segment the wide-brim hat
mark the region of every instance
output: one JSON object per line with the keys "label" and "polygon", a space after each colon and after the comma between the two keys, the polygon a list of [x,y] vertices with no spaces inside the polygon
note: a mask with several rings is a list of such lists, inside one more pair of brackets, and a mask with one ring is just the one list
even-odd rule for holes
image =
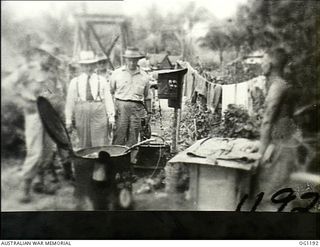
{"label": "wide-brim hat", "polygon": [[34,50],[43,52],[47,54],[51,57],[58,61],[60,63],[64,61],[64,58],[60,56],[60,50],[58,46],[54,44],[44,43],[39,46],[35,47],[34,48],[33,46]]}
{"label": "wide-brim hat", "polygon": [[97,57],[95,55],[93,51],[81,51],[79,54],[79,60],[76,62],[79,64],[93,64],[98,62],[99,61]]}
{"label": "wide-brim hat", "polygon": [[108,61],[108,57],[107,57],[104,55],[98,55],[97,58],[97,62],[107,62]]}
{"label": "wide-brim hat", "polygon": [[141,54],[138,48],[132,47],[128,47],[124,54],[123,55],[124,58],[139,59],[144,58],[145,56]]}

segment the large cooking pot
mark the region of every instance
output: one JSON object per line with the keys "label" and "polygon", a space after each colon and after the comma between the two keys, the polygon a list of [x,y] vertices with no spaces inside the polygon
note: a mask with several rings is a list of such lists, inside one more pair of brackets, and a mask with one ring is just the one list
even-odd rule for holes
{"label": "large cooking pot", "polygon": [[82,149],[74,152],[70,138],[63,122],[48,100],[43,97],[38,97],[37,102],[40,117],[44,127],[58,147],[68,151],[69,158],[73,161],[75,176],[75,188],[74,195],[77,200],[77,209],[81,209],[85,199],[87,196],[92,201],[94,210],[103,209],[111,209],[118,207],[124,209],[130,208],[132,204],[132,190],[133,174],[130,162],[130,152],[136,147],[153,139],[146,140],[129,148],[124,146],[113,145],[109,146],[94,147]]}
{"label": "large cooking pot", "polygon": [[[133,175],[132,168],[130,164],[130,152],[123,153],[129,148],[124,146],[112,146],[106,146],[87,148],[76,151],[74,156],[72,157],[74,169],[75,183],[75,189],[74,194],[77,200],[77,206],[81,208],[81,204],[85,197],[88,196],[92,203],[95,210],[99,210],[114,209],[118,208],[123,209],[129,209],[132,203],[132,184],[133,180],[132,173]],[[102,159],[101,161],[101,157],[96,158],[96,154],[100,154],[104,152],[110,155],[110,158]]]}

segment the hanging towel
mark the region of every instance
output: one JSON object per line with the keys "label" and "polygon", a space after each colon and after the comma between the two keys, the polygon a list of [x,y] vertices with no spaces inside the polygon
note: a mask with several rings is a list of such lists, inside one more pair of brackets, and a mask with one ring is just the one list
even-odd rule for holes
{"label": "hanging towel", "polygon": [[224,111],[227,109],[229,104],[233,104],[235,101],[235,84],[232,84],[228,85],[222,85],[222,114],[224,114]]}
{"label": "hanging towel", "polygon": [[213,111],[211,112],[217,112],[217,110],[219,107],[221,101],[222,90],[222,86],[218,84],[216,84],[214,88],[213,100],[212,105]]}
{"label": "hanging towel", "polygon": [[222,113],[227,109],[229,104],[233,104],[245,106],[243,107],[248,108],[248,86],[247,82],[243,82],[241,83],[236,84],[224,85],[222,87]]}
{"label": "hanging towel", "polygon": [[207,109],[211,110],[213,113],[213,106],[212,108],[214,97],[214,91],[216,84],[215,84],[211,83],[213,84],[208,84],[207,97]]}
{"label": "hanging towel", "polygon": [[241,105],[248,109],[248,84],[247,82],[243,82],[241,83],[235,84],[235,100],[236,98],[235,104],[237,105]]}

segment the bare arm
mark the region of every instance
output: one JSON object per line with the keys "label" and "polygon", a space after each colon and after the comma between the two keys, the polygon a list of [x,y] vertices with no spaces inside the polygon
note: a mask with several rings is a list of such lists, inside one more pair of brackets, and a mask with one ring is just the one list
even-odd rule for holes
{"label": "bare arm", "polygon": [[259,153],[263,156],[271,140],[271,131],[279,112],[281,107],[282,107],[282,102],[283,98],[287,91],[288,87],[285,83],[286,82],[278,81],[273,83],[270,87],[268,94],[266,98],[266,107],[263,118],[260,132],[261,134],[260,141],[261,141]]}
{"label": "bare arm", "polygon": [[147,82],[144,90],[144,102],[147,109],[147,112],[150,113],[151,113],[151,92],[149,82]]}

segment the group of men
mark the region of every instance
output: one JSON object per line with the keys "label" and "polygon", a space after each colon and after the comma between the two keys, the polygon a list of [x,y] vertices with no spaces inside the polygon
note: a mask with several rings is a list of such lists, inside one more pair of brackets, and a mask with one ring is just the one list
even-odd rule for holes
{"label": "group of men", "polygon": [[[53,142],[47,134],[42,125],[36,104],[37,96],[44,96],[48,98],[60,114],[64,117],[68,131],[76,130],[80,143],[80,149],[113,144],[131,146],[138,142],[142,119],[150,120],[151,114],[151,103],[149,79],[148,75],[139,69],[138,61],[143,57],[137,48],[128,48],[123,56],[126,62],[125,66],[115,69],[109,78],[102,74],[98,74],[97,65],[101,61],[90,51],[81,52],[79,63],[81,70],[81,74],[72,79],[69,84],[65,105],[56,74],[56,69],[60,62],[58,58],[50,48],[42,46],[32,50],[26,64],[18,69],[9,78],[13,87],[13,90],[17,92],[24,108],[26,143],[27,155],[22,169],[23,177],[23,191],[22,202],[29,202],[31,198],[30,194],[31,186],[38,174],[40,178],[38,182],[43,192],[48,192],[44,187],[43,175],[39,172],[51,162],[55,151]],[[268,95],[266,99],[265,115],[262,123],[260,153],[262,157],[258,169],[258,174],[255,187],[257,192],[263,191],[269,194],[287,182],[290,173],[295,169],[296,151],[293,138],[296,128],[292,120],[292,107],[293,103],[290,93],[291,87],[283,78],[283,71],[289,57],[283,49],[274,49],[268,53],[263,64],[263,69],[268,81]],[[66,177],[70,179],[72,175],[71,163],[61,149],[60,154]]]}
{"label": "group of men", "polygon": [[[96,63],[100,60],[95,59],[93,52],[84,52],[80,53],[80,58],[81,74],[71,80],[67,95],[65,115],[66,115],[66,127],[70,130],[74,122],[80,142],[80,148],[85,148],[110,144],[132,146],[138,142],[142,119],[146,118],[150,121],[151,111],[151,102],[149,82],[149,78],[146,73],[142,72],[137,65],[139,59],[144,58],[137,48],[128,48],[123,56],[126,61],[126,65],[115,70],[108,79],[102,75],[97,74],[95,70]],[[112,140],[110,133],[110,129],[114,129],[114,135]],[[113,125],[113,128],[108,127]]]}
{"label": "group of men", "polygon": [[[26,149],[26,157],[22,169],[23,193],[20,201],[26,203],[31,201],[31,190],[44,193],[52,193],[45,184],[43,171],[52,165],[54,155],[57,150],[53,141],[46,132],[42,124],[36,103],[39,96],[45,96],[64,120],[68,131],[75,129],[79,140],[79,148],[87,148],[114,144],[130,146],[138,142],[142,119],[149,121],[151,114],[151,99],[149,91],[149,77],[138,68],[137,63],[143,56],[137,48],[128,48],[123,56],[126,62],[125,66],[116,69],[108,79],[103,74],[99,74],[98,66],[101,61],[92,51],[81,51],[78,63],[82,72],[69,83],[66,100],[63,96],[61,83],[58,79],[57,70],[61,63],[61,59],[55,54],[53,45],[43,45],[31,50],[24,66],[19,67],[8,79],[13,91],[17,92],[19,99],[24,110]],[[67,152],[58,148],[58,152],[63,166],[66,179],[72,179],[72,167]],[[42,188],[36,190],[35,187]]]}

